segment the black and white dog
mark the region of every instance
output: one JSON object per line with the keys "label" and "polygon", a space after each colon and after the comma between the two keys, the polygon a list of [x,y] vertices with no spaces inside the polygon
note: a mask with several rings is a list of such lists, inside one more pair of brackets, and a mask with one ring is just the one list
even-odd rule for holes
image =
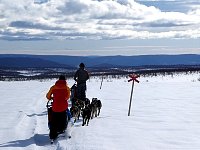
{"label": "black and white dog", "polygon": [[72,116],[73,118],[74,116],[74,124],[78,118],[79,120],[80,111],[79,107],[74,105],[70,108],[70,112]]}
{"label": "black and white dog", "polygon": [[100,112],[102,105],[101,101],[96,98],[92,98],[92,102],[90,104],[90,100],[88,98],[85,102],[85,107],[82,112],[83,123],[82,125],[83,127],[86,123],[87,125],[89,124],[89,120],[92,119],[94,118],[92,117],[96,117],[100,115]]}
{"label": "black and white dog", "polygon": [[83,120],[82,126],[84,126],[86,123],[87,125],[88,126],[90,118],[91,118],[91,105],[89,104],[87,105],[86,105],[82,112],[82,116]]}
{"label": "black and white dog", "polygon": [[91,107],[91,118],[92,120],[95,115],[95,117],[99,116],[102,105],[101,101],[96,98],[92,98]]}

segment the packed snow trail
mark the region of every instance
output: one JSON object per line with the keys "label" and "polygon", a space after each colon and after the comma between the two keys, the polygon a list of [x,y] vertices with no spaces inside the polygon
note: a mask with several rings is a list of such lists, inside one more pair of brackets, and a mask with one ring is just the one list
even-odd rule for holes
{"label": "packed snow trail", "polygon": [[[96,97],[100,99],[103,105],[100,116],[89,121],[89,126],[82,126],[82,118],[74,124],[71,139],[63,138],[59,139],[55,145],[50,144],[48,133],[46,102],[47,102],[45,97],[46,93],[56,80],[44,81],[45,82],[33,81],[0,82],[0,93],[1,97],[0,110],[0,150],[72,150],[128,150],[132,149],[137,150],[175,150],[179,149],[184,150],[196,150],[200,148],[200,96],[199,92],[200,84],[199,80],[200,76],[199,74],[175,76],[174,77],[168,76],[164,77],[160,76],[154,77],[140,78],[140,83],[135,85],[134,89],[131,116],[127,117],[129,100],[130,96],[131,84],[127,82],[128,78],[116,79],[105,79],[101,89],[99,87],[101,83],[99,79],[92,79],[88,82],[87,95],[89,99]],[[71,87],[75,81],[69,79],[68,83]]]}

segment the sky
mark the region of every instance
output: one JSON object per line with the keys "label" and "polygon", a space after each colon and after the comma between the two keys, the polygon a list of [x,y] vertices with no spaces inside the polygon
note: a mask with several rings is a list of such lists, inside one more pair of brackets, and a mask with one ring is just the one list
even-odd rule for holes
{"label": "sky", "polygon": [[0,54],[40,54],[73,55],[137,55],[160,54],[200,54],[200,0],[14,0],[10,1],[6,0],[0,0]]}

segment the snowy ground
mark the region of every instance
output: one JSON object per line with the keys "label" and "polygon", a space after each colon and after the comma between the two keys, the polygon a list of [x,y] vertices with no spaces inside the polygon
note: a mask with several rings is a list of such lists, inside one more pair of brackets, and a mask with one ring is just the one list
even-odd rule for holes
{"label": "snowy ground", "polygon": [[[54,84],[55,80],[41,82],[37,81],[0,82],[0,93],[1,97],[0,108],[0,150],[16,150],[23,149],[30,150],[34,149],[39,150],[47,150],[51,149],[64,150],[200,150],[200,144],[200,81],[198,81],[200,74],[194,74],[190,75],[181,75],[172,77],[170,76],[164,77],[160,76],[154,77],[141,77],[139,84],[135,83],[131,113],[131,116],[127,117],[130,95],[131,85],[126,78],[118,79],[105,79],[101,90],[99,89],[100,85],[100,79],[91,79],[88,83],[87,97],[90,98],[96,97],[102,100],[103,106],[100,116],[90,121],[89,126],[81,126],[81,120],[74,124],[71,139],[60,139],[56,145],[52,146],[49,143],[47,121],[46,100],[45,95],[51,85]],[[74,82],[70,79],[68,83],[71,87]]]}

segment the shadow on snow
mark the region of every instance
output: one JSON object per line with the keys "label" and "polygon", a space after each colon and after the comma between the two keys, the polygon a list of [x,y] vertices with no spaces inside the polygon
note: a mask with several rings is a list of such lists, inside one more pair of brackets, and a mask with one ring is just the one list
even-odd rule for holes
{"label": "shadow on snow", "polygon": [[25,139],[12,141],[5,143],[0,144],[0,147],[26,147],[30,145],[35,144],[38,146],[44,146],[49,144],[50,143],[49,139],[49,135],[47,134],[35,134],[34,136],[29,138],[30,139]]}

